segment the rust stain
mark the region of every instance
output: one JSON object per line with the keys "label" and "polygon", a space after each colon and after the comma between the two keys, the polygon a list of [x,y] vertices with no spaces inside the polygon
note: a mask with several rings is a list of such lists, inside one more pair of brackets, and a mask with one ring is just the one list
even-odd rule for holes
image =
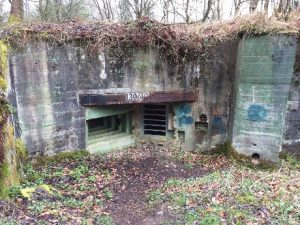
{"label": "rust stain", "polygon": [[197,91],[172,91],[168,92],[155,92],[149,93],[135,92],[116,94],[79,94],[79,101],[82,106],[97,106],[125,104],[132,104],[153,103],[157,103],[180,102],[191,102],[197,100]]}

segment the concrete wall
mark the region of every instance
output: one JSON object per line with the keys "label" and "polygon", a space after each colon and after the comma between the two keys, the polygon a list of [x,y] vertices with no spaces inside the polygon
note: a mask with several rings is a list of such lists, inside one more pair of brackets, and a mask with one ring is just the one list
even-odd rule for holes
{"label": "concrete wall", "polygon": [[257,154],[266,159],[276,160],[281,149],[285,118],[286,118],[287,103],[295,58],[296,46],[297,48],[295,37],[281,36],[266,36],[262,37],[246,38],[241,41],[239,49],[236,85],[237,94],[234,118],[234,122],[232,143],[236,150],[247,155]]}
{"label": "concrete wall", "polygon": [[[186,137],[188,144],[185,148],[192,149],[198,143],[201,149],[206,149],[223,141],[229,136],[232,104],[233,88],[238,41],[223,44],[216,52],[213,57],[207,58],[206,62],[198,64],[187,62],[183,64],[175,64],[166,60],[158,50],[152,49],[142,49],[133,51],[125,56],[108,53],[90,53],[84,46],[64,45],[44,43],[29,44],[23,49],[14,50],[10,52],[10,68],[11,88],[9,97],[12,104],[16,108],[16,112],[13,116],[16,132],[24,141],[31,154],[38,153],[50,153],[59,151],[86,148],[86,109],[78,104],[78,93],[110,93],[145,92],[187,90],[199,90],[198,101],[188,104],[189,110],[188,114],[189,120],[183,131],[187,132]],[[201,113],[207,115],[209,125],[205,136],[199,137],[192,132],[195,128],[195,122],[199,121]],[[135,134],[140,135],[138,115],[140,107],[134,106],[135,111],[134,120]],[[177,118],[182,116],[179,109]]]}
{"label": "concrete wall", "polygon": [[298,154],[300,157],[300,55],[299,38],[298,42],[296,54],[296,61],[294,67],[294,72],[292,77],[292,81],[289,94],[288,101],[287,113],[285,123],[284,129],[283,144],[283,150],[290,152],[294,154]]}

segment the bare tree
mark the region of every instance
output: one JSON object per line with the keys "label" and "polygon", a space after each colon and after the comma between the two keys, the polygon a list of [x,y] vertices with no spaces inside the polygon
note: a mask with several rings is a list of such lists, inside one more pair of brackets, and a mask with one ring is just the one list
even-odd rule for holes
{"label": "bare tree", "polygon": [[85,17],[86,15],[84,11],[85,9],[84,5],[82,0],[39,0],[38,12],[38,16],[41,20],[45,21],[56,22],[67,21],[80,17]]}
{"label": "bare tree", "polygon": [[172,4],[174,11],[174,23],[175,21],[177,16],[178,16],[182,18],[184,22],[189,23],[191,20],[191,0],[184,0],[180,2],[176,1],[177,0],[172,0]]}
{"label": "bare tree", "polygon": [[131,6],[130,5],[129,0],[119,0],[119,5],[118,3],[119,11],[119,16],[118,16],[120,20],[125,21],[131,20],[133,17],[131,10]]}
{"label": "bare tree", "polygon": [[160,1],[162,5],[162,11],[163,15],[161,19],[161,21],[168,22],[169,22],[169,16],[171,11],[170,9],[173,4],[171,3],[173,3],[172,0],[160,0]]}
{"label": "bare tree", "polygon": [[259,0],[250,0],[249,7],[249,9],[250,13],[256,11]]}
{"label": "bare tree", "polygon": [[152,12],[155,5],[156,5],[156,1],[152,0],[128,0],[128,4],[130,7],[131,11],[132,11],[135,18],[135,19],[139,19],[145,16],[147,17],[151,17]]}
{"label": "bare tree", "polygon": [[248,1],[246,0],[233,0],[234,8],[234,13],[235,15],[239,14],[240,10],[242,5]]}
{"label": "bare tree", "polygon": [[201,21],[204,22],[208,19],[209,14],[212,8],[213,0],[207,0],[207,6],[204,12],[203,17]]}
{"label": "bare tree", "polygon": [[288,19],[289,15],[292,11],[297,9],[298,7],[298,1],[294,0],[279,0],[277,8],[274,9],[274,12],[277,17],[283,19]]}
{"label": "bare tree", "polygon": [[23,0],[10,0],[11,6],[10,15],[10,19],[12,19],[16,18],[22,20],[24,17],[24,11]]}
{"label": "bare tree", "polygon": [[92,0],[93,5],[96,7],[99,17],[103,20],[113,20],[115,17],[114,9],[113,8],[110,0]]}
{"label": "bare tree", "polygon": [[220,0],[216,0],[215,5],[217,6],[215,6],[217,14],[217,19],[220,20],[222,16],[222,6],[220,2]]}
{"label": "bare tree", "polygon": [[270,0],[269,2],[269,0],[265,0],[264,6],[264,10],[267,14],[268,13],[269,5]]}

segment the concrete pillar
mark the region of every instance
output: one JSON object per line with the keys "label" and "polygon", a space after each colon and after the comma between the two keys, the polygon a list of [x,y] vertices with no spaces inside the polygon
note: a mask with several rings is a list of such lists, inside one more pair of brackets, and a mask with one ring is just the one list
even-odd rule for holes
{"label": "concrete pillar", "polygon": [[283,138],[283,130],[287,107],[287,102],[293,69],[295,59],[296,47],[296,38],[291,36],[279,35],[277,36],[269,36],[244,38],[241,42],[239,48],[236,79],[235,84],[236,88],[236,98],[232,140],[233,147],[239,152],[251,156],[258,153],[262,158],[274,161],[278,160],[278,153],[280,152]]}

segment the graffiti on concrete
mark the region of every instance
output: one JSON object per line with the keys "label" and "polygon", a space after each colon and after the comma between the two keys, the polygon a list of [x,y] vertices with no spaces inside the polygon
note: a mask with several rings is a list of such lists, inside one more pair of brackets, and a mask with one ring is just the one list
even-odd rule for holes
{"label": "graffiti on concrete", "polygon": [[249,106],[247,113],[247,119],[252,121],[257,122],[265,121],[266,119],[267,114],[267,110],[264,105],[258,104],[253,104]]}
{"label": "graffiti on concrete", "polygon": [[179,127],[182,127],[186,125],[190,125],[193,124],[194,121],[192,116],[191,115],[192,110],[190,105],[188,104],[183,104],[179,106],[177,110],[176,115]]}
{"label": "graffiti on concrete", "polygon": [[214,116],[212,120],[212,128],[216,133],[220,134],[224,134],[226,131],[224,123],[221,116]]}

